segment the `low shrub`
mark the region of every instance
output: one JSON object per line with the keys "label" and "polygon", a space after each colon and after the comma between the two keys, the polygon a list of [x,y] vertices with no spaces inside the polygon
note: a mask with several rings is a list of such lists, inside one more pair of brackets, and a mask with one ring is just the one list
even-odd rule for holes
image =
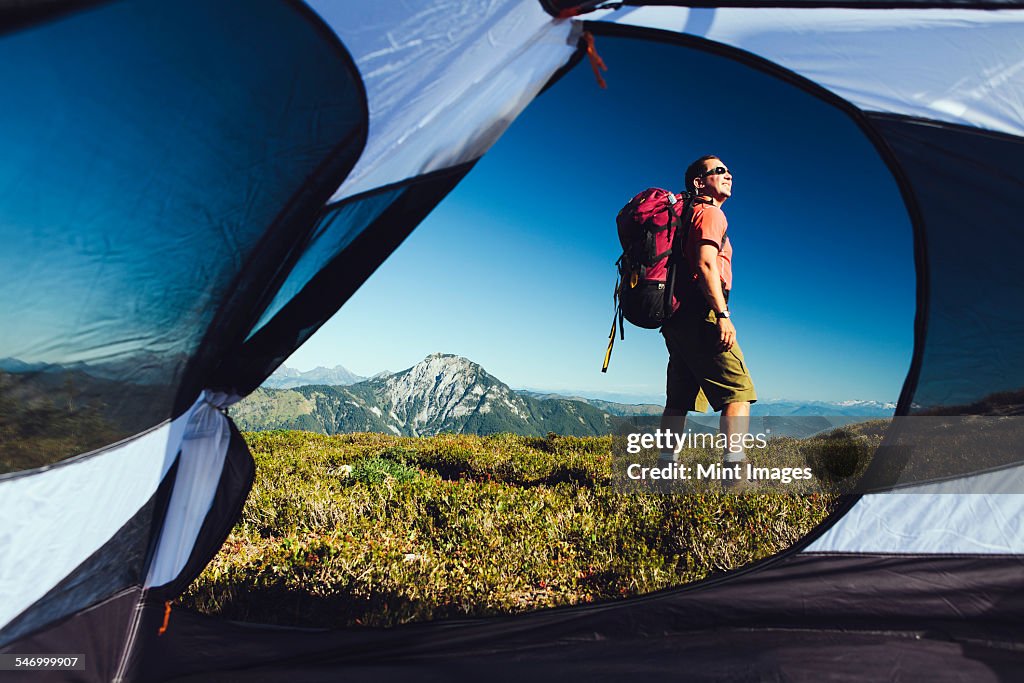
{"label": "low shrub", "polygon": [[[375,434],[324,435],[295,432],[264,432],[245,435],[257,463],[257,477],[241,517],[222,549],[179,601],[191,608],[232,619],[303,626],[380,626],[457,616],[480,616],[622,598],[680,585],[749,563],[783,550],[816,526],[836,504],[836,495],[777,493],[742,496],[709,490],[676,494],[627,490],[613,483],[612,438],[441,435],[418,439]],[[796,448],[783,448],[785,458],[799,458]]]}

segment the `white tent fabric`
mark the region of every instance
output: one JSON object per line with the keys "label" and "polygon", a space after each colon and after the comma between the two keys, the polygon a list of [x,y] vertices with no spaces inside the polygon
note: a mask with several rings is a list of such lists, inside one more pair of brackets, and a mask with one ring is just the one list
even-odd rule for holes
{"label": "white tent fabric", "polygon": [[213,503],[228,449],[230,438],[229,420],[221,409],[238,401],[240,397],[205,391],[192,409],[183,438],[174,491],[170,500],[159,542],[145,583],[146,587],[165,585],[175,579],[186,565],[207,515]]}
{"label": "white tent fabric", "polygon": [[174,489],[155,556],[145,586],[161,586],[176,578],[189,558],[202,525],[212,505],[227,452],[230,434],[228,419],[219,409],[236,401],[237,397],[205,392],[184,415],[104,452],[72,460],[37,472],[0,481],[0,546],[6,549],[0,568],[0,629],[52,589],[113,536],[148,502],[181,452]]}
{"label": "white tent fabric", "polygon": [[780,9],[645,7],[595,13],[585,17],[612,23],[653,28],[700,37],[750,52],[799,74],[866,111],[896,114],[971,126],[1016,135],[1024,135],[1024,10]]}
{"label": "white tent fabric", "polygon": [[369,135],[363,156],[330,201],[335,201],[412,177],[475,160],[489,148],[557,70],[569,60],[576,48],[572,21],[553,21],[536,1],[486,0],[437,2],[418,0],[403,3],[400,12],[390,3],[364,3],[359,6],[360,21],[352,21],[352,4],[315,0],[309,4],[337,34],[353,56],[365,84],[370,115]]}
{"label": "white tent fabric", "polygon": [[1001,554],[1024,555],[1024,494],[970,494],[910,492],[865,495],[833,526],[803,550],[810,553],[961,554]]}
{"label": "white tent fabric", "polygon": [[152,497],[177,455],[190,415],[190,411],[179,418],[99,454],[68,461],[40,471],[0,481],[0,548],[4,549],[0,566],[0,629],[46,594],[79,565],[114,536]]}

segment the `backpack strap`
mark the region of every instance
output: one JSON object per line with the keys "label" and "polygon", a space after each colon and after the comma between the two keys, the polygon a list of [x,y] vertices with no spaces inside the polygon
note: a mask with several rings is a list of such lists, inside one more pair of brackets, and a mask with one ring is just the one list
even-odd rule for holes
{"label": "backpack strap", "polygon": [[[608,368],[615,338],[617,325],[622,339],[624,341],[624,326],[622,321],[623,317],[619,295],[622,280],[620,276],[617,280],[613,296],[614,309],[613,310],[613,319],[609,337],[609,341],[603,361],[601,372],[606,373]],[[621,258],[616,263],[617,267],[622,259]]]}
{"label": "backpack strap", "polygon": [[679,237],[684,223],[682,214],[686,213],[689,207],[689,203],[686,199],[680,214],[676,214],[674,207],[677,201],[674,195],[670,193],[669,224],[675,224],[675,232],[673,236],[673,243],[668,251],[670,252],[665,297],[665,310],[671,310],[671,305],[674,295],[677,265],[682,246],[679,242]]}
{"label": "backpack strap", "polygon": [[684,205],[678,216],[671,208],[677,201],[670,201],[670,217],[669,222],[676,224],[676,230],[669,251],[671,252],[668,265],[669,270],[665,298],[666,311],[670,309],[675,292],[676,271],[679,263],[685,259],[685,242],[689,232],[689,227],[693,212],[694,196],[684,192]]}
{"label": "backpack strap", "polygon": [[610,362],[610,357],[612,352],[616,331],[617,316],[613,315],[612,325],[609,337],[609,342],[605,353],[601,370],[602,373],[606,373]]}
{"label": "backpack strap", "polygon": [[[679,218],[682,229],[677,229],[672,249],[673,253],[672,258],[685,259],[685,247],[692,221],[695,204],[700,203],[712,205],[714,203],[696,195],[692,195],[687,192],[685,201],[687,202],[683,209]],[[719,248],[719,252],[723,251],[728,235],[728,228],[722,238]],[[679,240],[678,250],[676,248],[675,240]]]}

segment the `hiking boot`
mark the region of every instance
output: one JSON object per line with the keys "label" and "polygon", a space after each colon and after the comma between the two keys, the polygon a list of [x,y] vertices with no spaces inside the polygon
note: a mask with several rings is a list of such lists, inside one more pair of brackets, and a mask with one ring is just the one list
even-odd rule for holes
{"label": "hiking boot", "polygon": [[672,464],[675,464],[679,462],[678,454],[672,451],[662,451],[659,455],[657,466],[662,467]]}
{"label": "hiking boot", "polygon": [[727,460],[723,462],[723,468],[730,468],[737,472],[738,477],[732,478],[727,478],[723,477],[720,481],[724,492],[729,493],[741,493],[749,490],[755,487],[757,483],[750,481],[747,477],[747,465],[749,461],[744,458],[743,460],[731,461]]}

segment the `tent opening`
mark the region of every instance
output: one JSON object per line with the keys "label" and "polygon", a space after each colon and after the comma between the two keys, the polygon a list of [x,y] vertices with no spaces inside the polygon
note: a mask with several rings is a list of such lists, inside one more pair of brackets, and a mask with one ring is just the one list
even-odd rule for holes
{"label": "tent opening", "polygon": [[[735,287],[730,305],[759,396],[752,412],[786,444],[769,457],[795,457],[800,443],[830,425],[876,422],[855,437],[876,446],[911,362],[915,288],[911,227],[891,174],[865,136],[843,112],[788,83],[723,57],[683,46],[604,36],[597,45],[608,66],[608,91],[598,89],[588,68],[576,68],[529,106],[498,143],[327,324],[309,339],[262,388],[230,410],[258,460],[257,483],[228,542],[181,601],[190,607],[227,618],[305,626],[387,625],[438,618],[487,615],[616,599],[684,584],[782,551],[824,520],[837,498],[786,484],[754,496],[723,499],[716,491],[673,496],[632,494],[612,484],[613,432],[655,423],[664,401],[666,349],[659,333],[630,327],[615,349],[607,376],[599,372],[611,312],[617,244],[613,217],[632,194],[652,185],[680,191],[685,165],[706,152],[719,155],[734,174],[734,196],[724,205],[734,246]],[[691,417],[694,424],[715,425],[711,414]]]}

